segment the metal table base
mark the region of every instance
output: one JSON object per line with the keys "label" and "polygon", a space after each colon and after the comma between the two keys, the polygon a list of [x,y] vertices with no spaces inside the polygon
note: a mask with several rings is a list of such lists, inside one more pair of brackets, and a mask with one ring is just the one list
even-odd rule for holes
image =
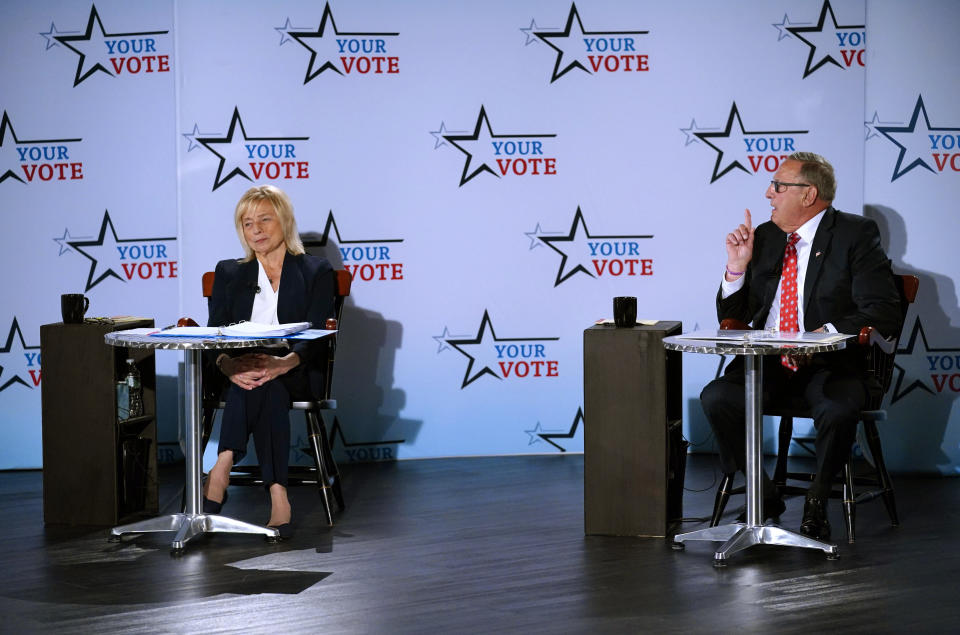
{"label": "metal table base", "polygon": [[[117,542],[123,535],[156,532],[176,532],[171,547],[173,551],[182,551],[189,540],[205,533],[234,533],[259,534],[273,540],[279,540],[279,533],[277,529],[261,526],[220,515],[202,513],[202,498],[200,477],[202,466],[198,428],[200,419],[201,399],[201,379],[200,375],[202,350],[198,348],[184,348],[185,396],[187,403],[187,414],[185,428],[186,455],[185,460],[186,503],[185,512],[161,516],[112,528],[109,539]],[[116,344],[137,345],[130,342],[124,342],[118,336]],[[121,330],[114,335],[123,335]]]}
{"label": "metal table base", "polygon": [[775,526],[762,524],[762,442],[762,355],[744,355],[745,368],[746,444],[746,523],[736,523],[703,529],[676,535],[674,539],[674,548],[683,549],[683,542],[701,540],[725,542],[714,554],[714,566],[725,566],[727,559],[734,554],[756,545],[778,545],[820,550],[826,553],[829,559],[839,558],[837,546]]}
{"label": "metal table base", "polygon": [[182,551],[189,540],[204,533],[242,533],[263,535],[269,539],[276,539],[280,536],[278,530],[214,514],[175,513],[112,528],[109,540],[119,541],[123,534],[159,532],[177,532],[170,547],[175,551]]}

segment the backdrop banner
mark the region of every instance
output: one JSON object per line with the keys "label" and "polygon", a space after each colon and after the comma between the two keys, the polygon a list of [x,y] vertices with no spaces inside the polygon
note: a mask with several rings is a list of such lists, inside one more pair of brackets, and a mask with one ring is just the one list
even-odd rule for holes
{"label": "backdrop banner", "polygon": [[[1,256],[7,272],[0,328],[0,469],[41,466],[39,325],[59,321],[59,294],[83,291],[93,316],[143,315],[164,326],[184,316],[207,320],[200,277],[221,259],[243,256],[232,221],[236,201],[253,184],[272,183],[290,195],[307,248],[355,277],[343,315],[335,380],[339,409],[329,422],[335,454],[343,461],[583,451],[582,332],[598,319],[612,317],[613,296],[637,296],[639,319],[682,320],[685,331],[716,325],[714,299],[725,263],[724,238],[750,208],[756,225],[770,218],[765,190],[782,161],[794,150],[813,150],[832,161],[839,180],[836,208],[876,219],[896,271],[920,276],[920,297],[908,316],[881,436],[891,470],[954,473],[960,468],[960,415],[953,412],[960,385],[960,313],[954,281],[960,273],[943,210],[960,196],[960,83],[955,64],[960,6],[948,0],[803,0],[655,3],[608,0],[440,1],[166,1],[141,4],[42,0],[5,9],[0,67],[0,197],[15,234]],[[694,451],[712,451],[712,438],[697,395],[727,359],[690,355],[684,359],[684,431]],[[177,355],[157,354],[161,461],[179,457]],[[297,422],[290,455],[298,460],[305,435]],[[768,426],[765,448],[775,450],[775,426]]]}

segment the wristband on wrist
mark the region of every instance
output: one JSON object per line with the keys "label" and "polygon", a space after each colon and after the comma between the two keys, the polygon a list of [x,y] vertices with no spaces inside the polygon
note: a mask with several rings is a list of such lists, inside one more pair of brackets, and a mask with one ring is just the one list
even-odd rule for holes
{"label": "wristband on wrist", "polygon": [[732,276],[737,277],[742,276],[745,272],[746,271],[741,271],[739,272],[730,270],[729,266],[725,267],[726,271],[726,273]]}

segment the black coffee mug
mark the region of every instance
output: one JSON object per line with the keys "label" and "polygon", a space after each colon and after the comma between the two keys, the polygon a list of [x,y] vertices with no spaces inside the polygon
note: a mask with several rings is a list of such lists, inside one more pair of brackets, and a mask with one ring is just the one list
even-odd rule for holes
{"label": "black coffee mug", "polygon": [[64,324],[78,324],[83,323],[85,314],[89,306],[89,299],[82,294],[61,294],[61,311]]}
{"label": "black coffee mug", "polygon": [[632,327],[636,325],[637,309],[637,298],[631,296],[613,297],[613,312],[615,325],[618,327]]}

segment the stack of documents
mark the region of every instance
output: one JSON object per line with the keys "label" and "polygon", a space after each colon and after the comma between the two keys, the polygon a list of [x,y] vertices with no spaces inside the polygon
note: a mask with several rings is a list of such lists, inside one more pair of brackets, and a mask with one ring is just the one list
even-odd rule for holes
{"label": "stack of documents", "polygon": [[675,337],[679,339],[741,342],[776,344],[804,343],[811,344],[827,344],[841,341],[855,337],[854,335],[835,333],[807,332],[784,332],[757,330],[702,330],[683,334]]}
{"label": "stack of documents", "polygon": [[216,327],[186,326],[169,328],[154,332],[150,335],[177,337],[217,337],[221,336],[251,338],[282,337],[303,332],[312,325],[308,322],[303,322],[279,324],[267,324],[252,322],[242,322],[228,326]]}
{"label": "stack of documents", "polygon": [[266,324],[246,321],[220,328],[221,333],[226,336],[249,337],[277,337],[300,332],[310,328],[311,324],[308,322],[303,322],[279,324]]}

